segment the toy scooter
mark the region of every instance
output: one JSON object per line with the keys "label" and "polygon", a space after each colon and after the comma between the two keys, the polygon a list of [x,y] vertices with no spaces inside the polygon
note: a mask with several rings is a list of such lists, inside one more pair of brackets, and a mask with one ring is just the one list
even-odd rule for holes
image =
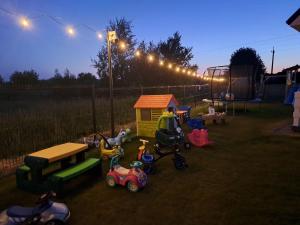
{"label": "toy scooter", "polygon": [[51,198],[55,196],[55,193],[51,192],[43,195],[39,198],[35,207],[31,207],[13,206],[4,211],[0,215],[0,225],[39,225],[43,224],[50,225],[62,225],[66,223],[70,216],[70,212],[68,208],[65,204],[61,203],[57,203],[50,200]]}
{"label": "toy scooter", "polygon": [[143,163],[139,161],[133,161],[130,165],[131,169],[123,168],[125,167],[120,166],[119,161],[119,155],[117,155],[111,158],[111,159],[109,172],[107,174],[106,181],[109,187],[115,187],[117,184],[123,186],[127,186],[127,189],[132,192],[136,192],[143,188],[147,183],[147,176],[143,170],[141,168],[143,165]]}
{"label": "toy scooter", "polygon": [[148,149],[146,149],[146,145],[149,141],[141,139],[140,140],[143,144],[143,145],[139,147],[139,151],[137,157],[138,160],[142,161],[144,165],[143,169],[146,174],[151,174],[155,172],[155,162],[166,156],[171,155],[175,157],[171,160],[173,160],[175,168],[180,170],[185,168],[188,167],[188,166],[185,159],[179,152],[179,145],[175,145],[173,150],[171,150],[164,152],[162,151],[157,143],[154,147],[154,150],[158,157],[155,157],[153,153],[152,155]]}

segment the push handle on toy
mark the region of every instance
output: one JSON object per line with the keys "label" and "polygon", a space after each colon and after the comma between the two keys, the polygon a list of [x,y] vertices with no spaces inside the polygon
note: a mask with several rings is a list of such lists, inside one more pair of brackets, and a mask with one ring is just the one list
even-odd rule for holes
{"label": "push handle on toy", "polygon": [[144,144],[142,145],[147,145],[145,144],[150,142],[148,140],[140,139],[139,140]]}
{"label": "push handle on toy", "polygon": [[133,161],[130,165],[130,167],[135,168],[141,168],[143,165],[144,164],[140,161]]}

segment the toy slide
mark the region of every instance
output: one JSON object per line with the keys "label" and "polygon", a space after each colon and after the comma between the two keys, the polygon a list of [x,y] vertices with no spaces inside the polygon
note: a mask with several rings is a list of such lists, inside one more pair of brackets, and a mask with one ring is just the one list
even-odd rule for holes
{"label": "toy slide", "polygon": [[189,140],[194,146],[198,147],[202,147],[213,144],[213,142],[208,139],[208,131],[206,129],[202,129],[198,130],[199,129],[194,129],[192,132],[187,135]]}
{"label": "toy slide", "polygon": [[300,91],[300,86],[296,85],[293,86],[289,89],[288,94],[284,102],[284,104],[292,105],[294,101],[294,96],[295,92]]}

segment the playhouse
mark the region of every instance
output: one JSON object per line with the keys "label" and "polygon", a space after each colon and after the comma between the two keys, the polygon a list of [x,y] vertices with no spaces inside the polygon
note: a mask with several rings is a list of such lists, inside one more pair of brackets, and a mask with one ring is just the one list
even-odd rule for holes
{"label": "playhouse", "polygon": [[173,109],[174,113],[178,102],[175,97],[171,94],[167,94],[165,95],[141,95],[135,104],[134,107],[136,111],[136,120],[137,132],[137,136],[155,137],[155,133],[157,126],[158,119],[162,115],[164,111],[168,111],[168,109]]}

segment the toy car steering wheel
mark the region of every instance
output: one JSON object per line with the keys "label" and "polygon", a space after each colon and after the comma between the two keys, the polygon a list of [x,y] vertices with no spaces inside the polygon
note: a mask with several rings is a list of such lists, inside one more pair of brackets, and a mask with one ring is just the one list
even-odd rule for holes
{"label": "toy car steering wheel", "polygon": [[141,168],[143,165],[144,164],[140,161],[133,161],[130,165],[130,167],[135,168]]}

